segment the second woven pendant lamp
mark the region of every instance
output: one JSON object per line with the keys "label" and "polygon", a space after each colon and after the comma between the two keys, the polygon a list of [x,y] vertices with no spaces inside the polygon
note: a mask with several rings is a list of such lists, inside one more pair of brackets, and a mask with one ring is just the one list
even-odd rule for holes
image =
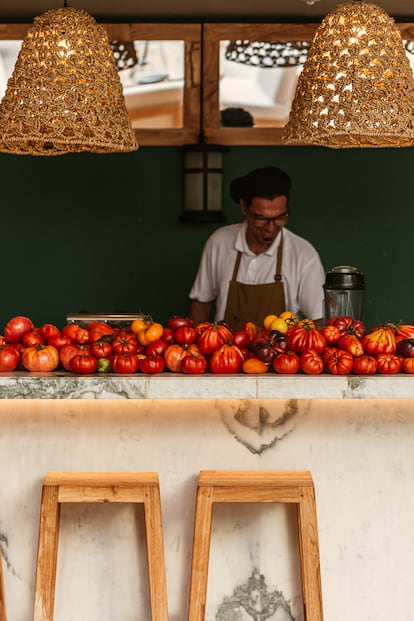
{"label": "second woven pendant lamp", "polygon": [[414,146],[414,83],[412,70],[405,52],[400,34],[392,18],[379,6],[358,0],[339,5],[324,18],[314,37],[305,63],[299,78],[289,120],[283,132],[284,143],[317,145],[336,148],[355,147],[395,147]]}
{"label": "second woven pendant lamp", "polygon": [[138,147],[125,104],[122,86],[106,32],[86,11],[65,6],[64,8],[48,11],[35,19],[24,40],[12,75],[8,82],[6,92],[0,105],[0,151],[8,153],[40,155],[59,155],[64,153],[86,151],[98,153],[135,151]]}

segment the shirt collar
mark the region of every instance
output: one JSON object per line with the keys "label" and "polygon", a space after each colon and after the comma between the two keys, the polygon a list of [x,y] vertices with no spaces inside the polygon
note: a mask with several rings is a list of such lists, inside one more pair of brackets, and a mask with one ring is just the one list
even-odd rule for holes
{"label": "shirt collar", "polygon": [[[241,225],[235,241],[235,249],[240,252],[244,253],[251,256],[257,256],[249,248],[246,241],[246,235],[247,223],[245,220]],[[260,254],[271,256],[275,255],[280,242],[280,230],[271,246],[265,251]]]}

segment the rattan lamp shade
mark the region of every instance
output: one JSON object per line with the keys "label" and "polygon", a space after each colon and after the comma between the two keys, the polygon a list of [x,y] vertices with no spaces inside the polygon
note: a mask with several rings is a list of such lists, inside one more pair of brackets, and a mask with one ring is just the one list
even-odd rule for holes
{"label": "rattan lamp shade", "polygon": [[412,71],[404,49],[402,40],[393,20],[384,10],[376,5],[357,0],[346,4],[339,5],[324,18],[316,33],[298,82],[289,120],[283,132],[285,143],[318,145],[336,148],[355,147],[401,147],[414,145],[414,83]]}
{"label": "rattan lamp shade", "polygon": [[100,153],[133,151],[138,148],[125,105],[122,87],[106,32],[87,12],[69,7],[47,11],[35,19],[24,40],[13,73],[8,82],[6,92],[0,106],[0,151],[19,154],[48,155],[87,151]]}

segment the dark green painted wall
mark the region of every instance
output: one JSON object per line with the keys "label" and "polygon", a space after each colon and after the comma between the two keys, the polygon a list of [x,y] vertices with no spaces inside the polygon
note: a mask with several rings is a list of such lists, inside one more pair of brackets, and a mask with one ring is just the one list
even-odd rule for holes
{"label": "dark green painted wall", "polygon": [[[187,295],[192,283],[204,242],[215,226],[184,224],[180,222],[182,203],[181,155],[173,148],[142,147],[135,153],[119,155],[97,155],[87,154],[45,157],[0,155],[1,201],[1,266],[0,331],[9,318],[17,314],[29,315],[36,324],[48,322],[64,325],[67,312],[130,312],[143,311],[164,322],[169,315],[185,313],[188,306]],[[292,176],[294,186],[292,194],[290,228],[311,241],[319,251],[326,270],[339,263],[356,265],[365,272],[367,285],[364,319],[368,325],[387,320],[414,322],[414,288],[412,283],[414,214],[412,203],[414,172],[414,149],[353,149],[335,150],[307,147],[237,147],[225,154],[223,204],[228,224],[239,219],[239,208],[227,197],[230,179],[253,168],[270,164],[282,167]]]}

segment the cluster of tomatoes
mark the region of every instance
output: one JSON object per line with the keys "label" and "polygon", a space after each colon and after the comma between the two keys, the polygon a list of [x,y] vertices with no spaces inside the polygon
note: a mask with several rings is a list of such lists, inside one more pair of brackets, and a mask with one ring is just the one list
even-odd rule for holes
{"label": "cluster of tomatoes", "polygon": [[0,371],[7,372],[19,369],[35,372],[48,372],[60,369],[79,374],[88,374],[98,372],[157,374],[167,370],[174,373],[197,374],[208,372],[219,374],[249,373],[260,374],[272,371],[281,374],[304,373],[314,375],[324,372],[337,375],[386,373],[391,374],[401,372],[414,373],[414,326],[387,324],[376,326],[368,331],[363,323],[346,316],[331,318],[322,329],[317,329],[313,321],[308,319],[298,321],[293,313],[287,311],[279,316],[268,315],[261,326],[248,322],[238,331],[225,322],[204,322],[196,325],[188,318],[175,316],[170,318],[165,326],[147,317],[137,318],[125,329],[114,328],[104,322],[92,321],[85,327],[75,324],[68,324],[61,329],[49,323],[36,327],[28,317],[17,316],[8,321],[0,340]]}

